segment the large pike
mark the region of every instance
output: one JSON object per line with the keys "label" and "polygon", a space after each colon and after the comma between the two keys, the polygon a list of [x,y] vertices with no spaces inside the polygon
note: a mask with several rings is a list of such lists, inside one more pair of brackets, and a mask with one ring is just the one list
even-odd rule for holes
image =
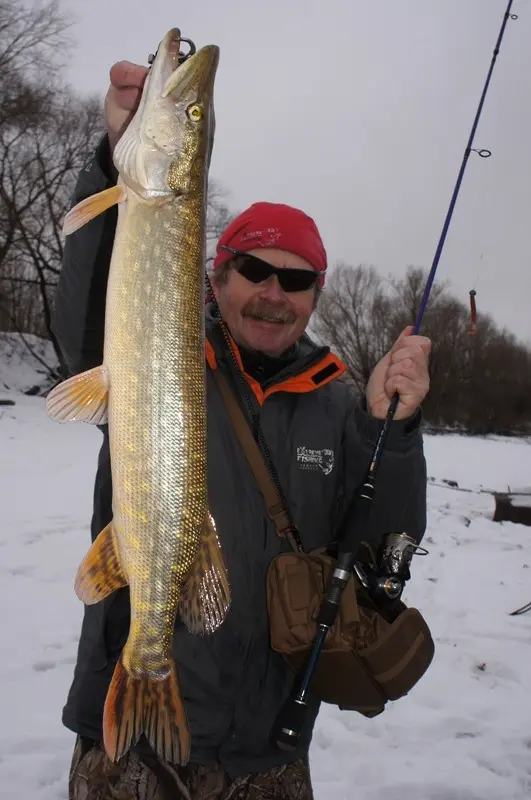
{"label": "large pike", "polygon": [[177,612],[193,633],[212,632],[223,622],[231,599],[223,557],[208,503],[207,482],[204,272],[207,178],[214,133],[213,91],[219,56],[217,46],[206,46],[179,65],[180,31],[173,28],[161,42],[145,83],[139,108],[117,146],[113,158],[119,174],[117,186],[84,200],[66,215],[64,231],[68,235],[118,202],[118,218],[108,281],[103,364],[61,383],[47,397],[48,416],[59,422],[83,421],[95,424],[108,423],[113,483],[112,521],[98,536],[78,569],[75,585],[77,596],[87,604],[97,603],[121,587],[129,586],[131,613],[129,636],[113,674],[104,709],[104,745],[110,758],[117,761],[144,733],[155,752],[172,763],[186,763],[190,754],[190,734],[171,648]]}

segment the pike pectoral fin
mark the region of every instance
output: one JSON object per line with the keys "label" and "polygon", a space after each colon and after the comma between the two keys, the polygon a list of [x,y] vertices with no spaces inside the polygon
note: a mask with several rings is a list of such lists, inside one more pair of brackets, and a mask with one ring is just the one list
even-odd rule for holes
{"label": "pike pectoral fin", "polygon": [[127,585],[127,580],[123,573],[119,559],[111,522],[98,535],[78,569],[74,587],[78,598],[87,605],[94,604],[102,600],[115,591]]}
{"label": "pike pectoral fin", "polygon": [[80,421],[96,425],[103,424],[107,421],[108,389],[109,385],[108,373],[104,366],[100,366],[69,378],[58,385],[49,393],[46,399],[46,408],[48,416],[54,421],[62,423]]}
{"label": "pike pectoral fin", "polygon": [[167,676],[157,681],[148,678],[138,679],[131,677],[124,666],[122,655],[116,665],[105,703],[103,719],[103,736],[105,749],[109,758],[113,761],[117,761],[137,742],[140,736],[144,734],[155,753],[163,760],[175,764],[186,764],[189,758],[191,737],[180,690],[176,670],[172,664],[169,668]]}
{"label": "pike pectoral fin", "polygon": [[214,521],[208,513],[204,528],[202,543],[198,556],[181,590],[179,610],[180,616],[190,632],[195,633],[211,633],[217,629],[225,619],[230,603],[230,590],[226,568]]}
{"label": "pike pectoral fin", "polygon": [[81,201],[66,214],[63,225],[63,235],[68,236],[113,206],[126,199],[126,191],[123,185],[117,185],[89,197]]}

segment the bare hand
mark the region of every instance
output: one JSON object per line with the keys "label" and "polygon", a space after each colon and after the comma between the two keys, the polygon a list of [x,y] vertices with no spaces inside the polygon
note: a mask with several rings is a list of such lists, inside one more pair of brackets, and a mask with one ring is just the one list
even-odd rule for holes
{"label": "bare hand", "polygon": [[429,357],[431,350],[431,341],[426,337],[411,334],[414,326],[408,326],[401,334],[393,347],[376,366],[368,382],[366,392],[368,410],[373,416],[381,419],[385,418],[393,395],[398,391],[400,398],[394,418],[399,421],[413,415],[428,393],[430,384],[428,366]]}
{"label": "bare hand", "polygon": [[122,61],[113,65],[110,71],[110,78],[111,82],[105,100],[104,107],[111,153],[130,122],[139,104],[145,79],[148,73],[148,68],[126,61]]}

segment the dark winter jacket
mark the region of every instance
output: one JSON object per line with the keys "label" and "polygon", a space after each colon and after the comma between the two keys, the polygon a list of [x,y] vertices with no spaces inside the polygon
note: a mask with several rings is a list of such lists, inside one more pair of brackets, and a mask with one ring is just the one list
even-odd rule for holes
{"label": "dark winter jacket", "polygon": [[[233,431],[211,369],[221,369],[233,383],[233,370],[216,322],[207,319],[208,466],[210,506],[218,528],[230,579],[232,603],[227,619],[216,633],[206,638],[190,635],[179,620],[176,625],[174,652],[192,736],[192,761],[218,762],[232,775],[261,771],[297,757],[308,750],[318,706],[314,699],[299,749],[289,755],[276,749],[269,739],[274,720],[289,691],[293,678],[281,660],[269,647],[265,578],[270,559],[287,547],[279,540],[265,509],[262,496]],[[342,365],[325,347],[318,347],[305,335],[287,358],[279,361],[241,353],[251,396],[305,549],[315,548],[333,540],[347,501],[363,476],[381,425],[354,399],[341,379]],[[78,373],[102,363],[106,285],[117,212],[109,211],[68,238],[56,300],[54,330],[71,373]],[[85,736],[100,738],[104,702],[114,666],[128,635],[129,611],[127,588],[96,605],[86,607],[73,683],[62,715],[65,726]],[[375,544],[386,531],[404,530],[419,540],[424,535],[426,476],[418,414],[411,421],[394,421],[380,470],[371,531]],[[93,540],[111,519],[111,474],[107,428],[102,427],[103,441],[97,467],[91,530]],[[112,185],[104,170],[109,158],[105,139],[79,176],[73,203]]]}

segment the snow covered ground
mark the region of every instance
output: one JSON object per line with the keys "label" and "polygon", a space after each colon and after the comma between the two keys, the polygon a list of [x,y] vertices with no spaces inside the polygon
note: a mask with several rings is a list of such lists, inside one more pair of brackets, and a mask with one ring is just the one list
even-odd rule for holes
{"label": "snow covered ground", "polygon": [[[414,563],[414,578],[404,599],[424,612],[436,640],[436,658],[428,673],[412,693],[374,720],[325,707],[320,715],[311,754],[317,800],[527,800],[531,797],[531,613],[513,618],[507,613],[531,600],[531,529],[520,525],[492,523],[493,499],[489,494],[461,492],[429,486],[429,528],[424,542],[431,554]],[[13,397],[15,406],[0,406],[0,605],[2,612],[0,643],[0,796],[5,800],[56,800],[67,797],[67,775],[74,736],[60,725],[61,710],[73,672],[82,608],[71,587],[75,571],[88,546],[94,470],[101,434],[87,425],[60,426],[46,419],[42,398],[0,392],[0,398]],[[531,482],[531,443],[504,439],[476,439],[453,436],[430,436],[425,438],[429,473],[435,480],[452,479],[464,487],[499,489]]]}
{"label": "snow covered ground", "polygon": [[53,368],[58,363],[51,342],[30,334],[25,334],[22,338],[21,334],[0,331],[0,391],[23,392],[31,394],[40,394],[44,392],[36,392],[34,388],[47,389],[52,385],[49,377],[49,368]]}

